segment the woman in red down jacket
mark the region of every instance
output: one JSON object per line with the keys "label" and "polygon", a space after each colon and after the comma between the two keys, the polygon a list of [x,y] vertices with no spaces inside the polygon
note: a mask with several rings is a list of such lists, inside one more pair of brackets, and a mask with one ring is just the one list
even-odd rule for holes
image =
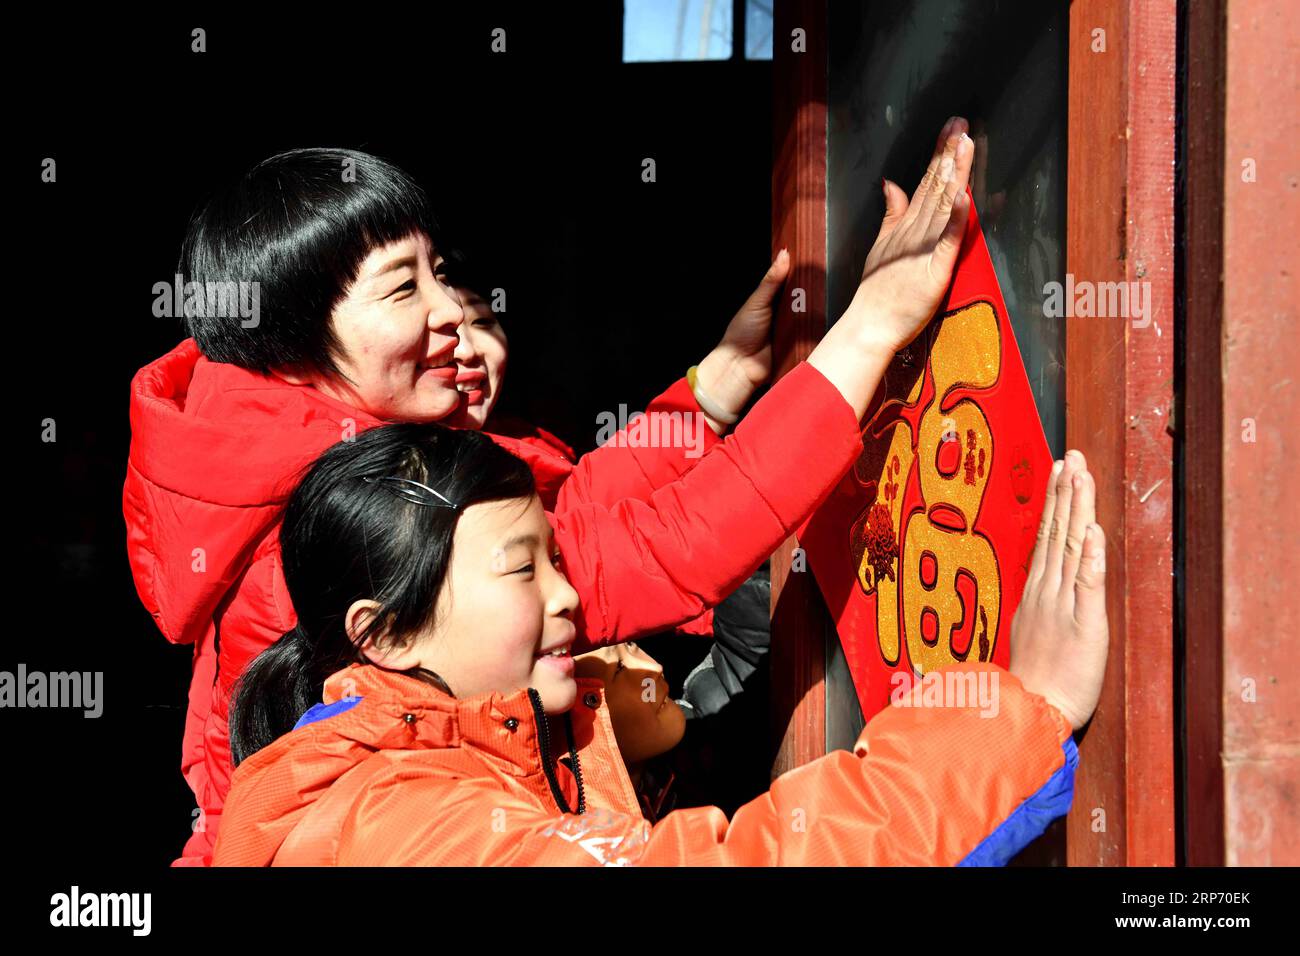
{"label": "woman in red down jacket", "polygon": [[[202,809],[180,864],[209,864],[231,771],[227,724],[230,692],[248,662],[296,623],[279,566],[277,532],[282,508],[297,479],[324,448],[385,421],[440,421],[459,407],[454,356],[463,310],[445,282],[437,230],[420,189],[395,167],[362,153],[321,149],[294,151],[266,160],[207,206],[190,227],[184,257],[189,338],[135,375],[131,396],[132,442],[123,499],[131,566],[140,596],[169,641],[196,645],[182,767]],[[562,456],[506,436],[491,437],[529,463],[541,486],[557,487],[552,518],[566,573],[580,596],[577,651],[681,625],[718,602],[759,565],[826,496],[862,449],[857,425],[890,358],[925,325],[946,288],[964,227],[970,145],[959,120],[945,128],[926,180],[911,204],[896,185],[886,190],[890,209],[855,302],[810,358],[783,377],[723,443],[713,434],[699,459],[678,449],[621,447],[614,441],[571,466]],[[700,368],[700,389],[718,405],[748,358],[721,346]],[[222,318],[213,289],[229,281],[257,282],[254,315]],[[691,390],[678,384],[650,410],[699,411]],[[356,163],[357,181],[341,187],[338,171],[344,158]],[[945,154],[955,173],[945,181],[935,174]]]}

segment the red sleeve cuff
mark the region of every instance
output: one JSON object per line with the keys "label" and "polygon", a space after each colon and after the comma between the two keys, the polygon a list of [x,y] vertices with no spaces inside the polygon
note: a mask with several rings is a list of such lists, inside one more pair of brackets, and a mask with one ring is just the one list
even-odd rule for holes
{"label": "red sleeve cuff", "polygon": [[[685,376],[683,376],[662,393],[651,401],[647,407],[646,413],[678,411],[689,414],[700,413],[701,409]],[[711,427],[704,427],[703,432],[703,452],[709,449],[724,439],[715,433]]]}

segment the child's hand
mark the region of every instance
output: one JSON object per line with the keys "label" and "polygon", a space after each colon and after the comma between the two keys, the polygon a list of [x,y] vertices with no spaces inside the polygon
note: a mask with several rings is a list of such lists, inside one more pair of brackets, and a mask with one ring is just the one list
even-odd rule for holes
{"label": "child's hand", "polygon": [[1082,453],[1072,450],[1053,468],[1025,590],[1012,623],[1010,672],[1018,677],[1026,689],[1043,696],[1066,716],[1075,731],[1082,727],[1091,716],[1099,700],[1108,652],[1108,626],[1105,599],[1105,539],[1101,527],[1095,523],[1095,487]]}
{"label": "child's hand", "polygon": [[[782,249],[754,291],[731,320],[721,341],[699,365],[697,382],[702,391],[729,414],[739,414],[757,388],[770,378],[772,365],[771,329],[776,298],[790,272],[790,257],[787,250]],[[714,430],[720,433],[726,427],[718,423]]]}
{"label": "child's hand", "polygon": [[886,213],[878,235],[866,259],[862,280],[845,318],[859,311],[870,316],[863,334],[894,352],[909,344],[932,318],[949,286],[969,215],[969,198],[966,192],[974,151],[964,118],[952,117],[941,132],[932,160],[910,202],[898,185],[885,180]]}

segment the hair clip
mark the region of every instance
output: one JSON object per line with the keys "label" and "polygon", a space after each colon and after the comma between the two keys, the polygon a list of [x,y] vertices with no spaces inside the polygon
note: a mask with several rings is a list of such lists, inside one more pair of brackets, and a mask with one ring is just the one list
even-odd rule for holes
{"label": "hair clip", "polygon": [[[448,508],[455,511],[459,506],[434,489],[417,481],[393,476],[362,476],[364,481],[368,483],[385,482],[404,487],[388,487],[391,493],[406,500],[423,505]],[[415,487],[434,496],[437,500],[431,500],[415,491]]]}

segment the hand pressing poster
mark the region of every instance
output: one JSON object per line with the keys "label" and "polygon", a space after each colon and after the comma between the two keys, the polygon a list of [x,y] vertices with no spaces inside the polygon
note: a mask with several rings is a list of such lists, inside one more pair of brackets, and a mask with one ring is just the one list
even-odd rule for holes
{"label": "hand pressing poster", "polygon": [[973,202],[951,289],[933,321],[891,364],[863,422],[864,454],[797,536],[836,624],[864,717],[868,720],[888,703],[895,688],[910,689],[915,678],[955,661],[982,660],[1008,666],[1011,619],[1023,591],[1052,460]]}

